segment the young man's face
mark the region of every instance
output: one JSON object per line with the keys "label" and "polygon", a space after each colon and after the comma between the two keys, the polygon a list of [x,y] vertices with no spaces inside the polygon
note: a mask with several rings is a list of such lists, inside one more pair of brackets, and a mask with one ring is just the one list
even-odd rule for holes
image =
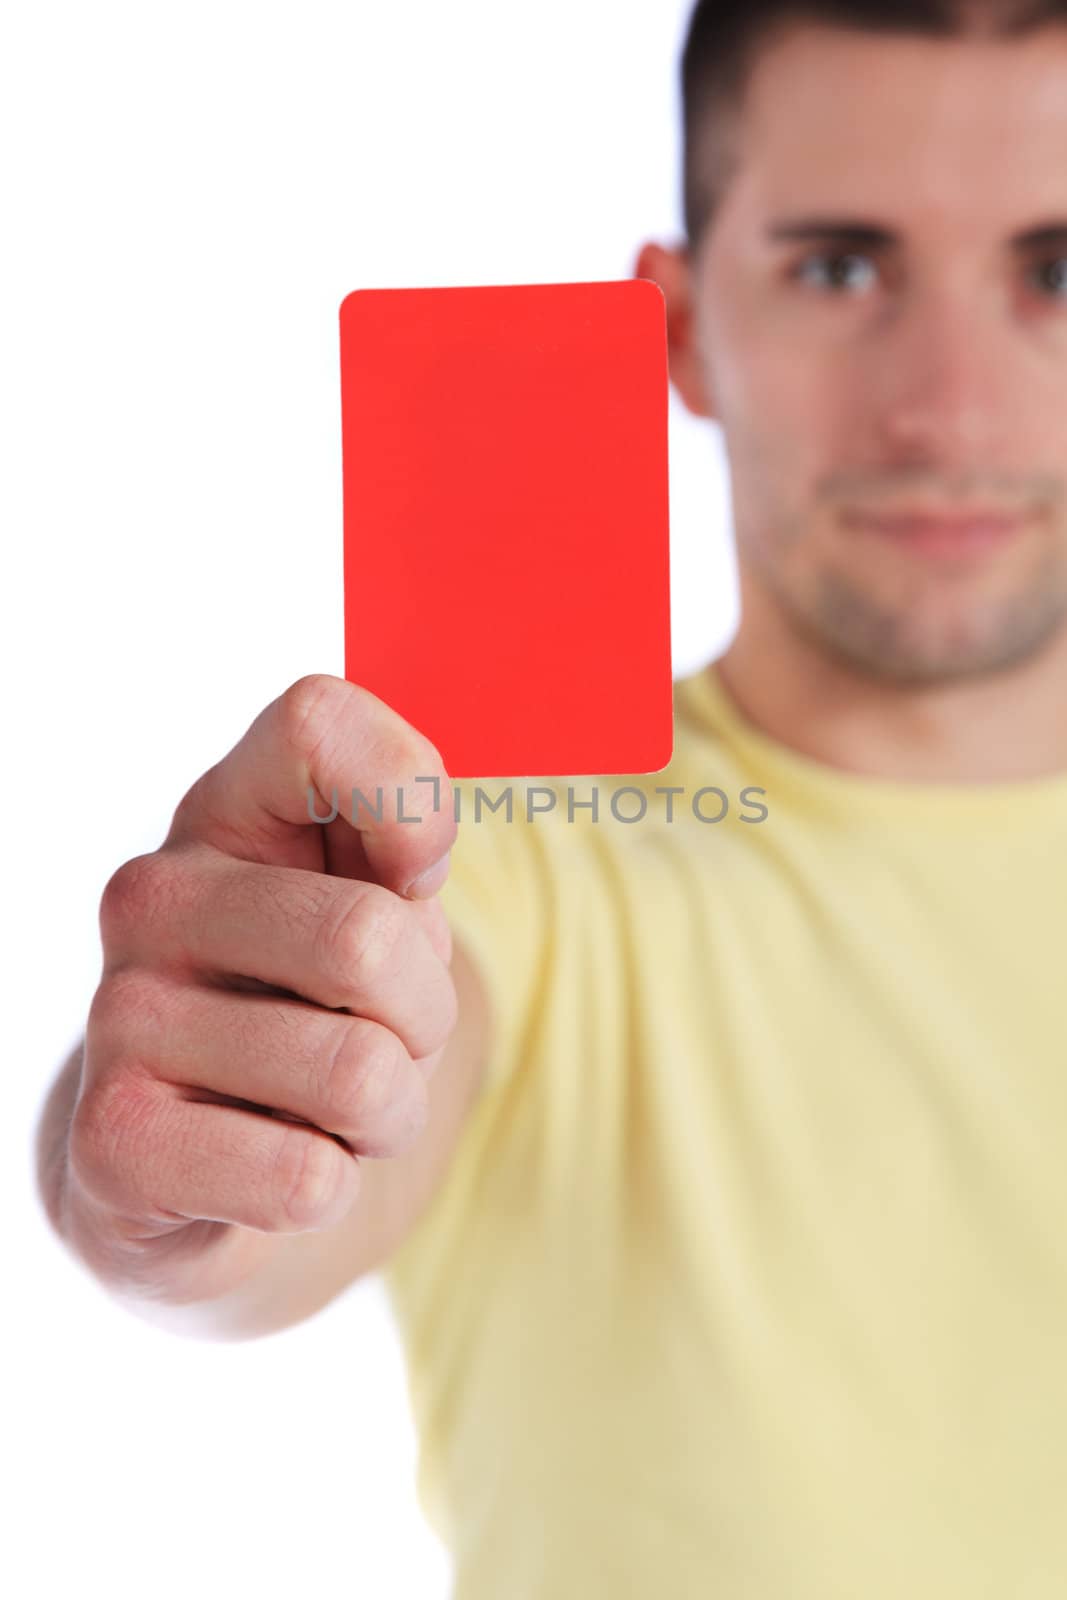
{"label": "young man's face", "polygon": [[[802,630],[878,677],[931,682],[1006,666],[1031,656],[1064,628],[1067,604],[1067,27],[1044,29],[1018,40],[931,40],[803,25],[773,44],[755,66],[739,130],[740,164],[693,269],[694,348],[688,404],[720,419],[730,463],[739,558]],[[915,530],[880,531],[864,517],[970,509],[1025,514],[1014,530],[934,539]],[[886,247],[836,237],[774,238],[771,230],[815,218],[871,224],[896,236]],[[1058,222],[1061,236],[1014,247],[1012,236]]]}

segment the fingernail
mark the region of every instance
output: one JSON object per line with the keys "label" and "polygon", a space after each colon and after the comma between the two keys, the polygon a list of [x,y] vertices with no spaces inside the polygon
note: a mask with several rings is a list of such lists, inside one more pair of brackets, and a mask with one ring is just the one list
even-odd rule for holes
{"label": "fingernail", "polygon": [[403,892],[410,897],[422,898],[428,897],[437,891],[445,881],[449,873],[451,849],[436,862],[413,880]]}

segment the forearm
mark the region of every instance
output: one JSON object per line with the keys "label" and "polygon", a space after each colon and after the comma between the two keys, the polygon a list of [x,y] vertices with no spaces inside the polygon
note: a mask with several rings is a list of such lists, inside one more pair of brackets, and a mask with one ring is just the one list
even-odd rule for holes
{"label": "forearm", "polygon": [[196,1223],[166,1238],[140,1241],[124,1240],[77,1182],[68,1162],[69,1130],[81,1085],[82,1049],[80,1043],[56,1077],[42,1110],[37,1133],[37,1174],[40,1199],[53,1229],[78,1263],[101,1283],[111,1295],[136,1314],[175,1333],[207,1339],[247,1339],[278,1330],[316,1308],[299,1304],[298,1293],[305,1261],[315,1250],[317,1236],[269,1234],[212,1222]]}

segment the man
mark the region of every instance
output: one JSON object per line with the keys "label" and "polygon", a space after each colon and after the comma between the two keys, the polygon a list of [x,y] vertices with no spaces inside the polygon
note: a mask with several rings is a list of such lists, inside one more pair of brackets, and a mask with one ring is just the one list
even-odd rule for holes
{"label": "man", "polygon": [[[454,823],[410,778],[441,771],[436,752],[370,694],[326,676],[299,680],[183,798],[163,848],[118,869],[100,907],[105,964],[81,1050],[58,1079],[40,1128],[41,1187],[63,1240],[132,1309],[194,1334],[246,1338],[312,1314],[363,1272],[383,1268],[410,1361],[423,1504],[456,1555],[456,1600],[665,1596],[731,1600],[1062,1595],[1067,1579],[1067,1159],[1067,519],[1067,8],[867,3],[792,5],[697,6],[686,47],[686,247],[645,246],[636,267],[666,294],[673,382],[692,411],[720,422],[729,454],[741,588],[741,627],[720,661],[676,684],[676,753],[665,772],[602,783],[597,817],[587,787],[555,783],[553,811]],[[304,793],[404,781],[425,828],[308,826]],[[452,873],[404,892],[451,845]]]}

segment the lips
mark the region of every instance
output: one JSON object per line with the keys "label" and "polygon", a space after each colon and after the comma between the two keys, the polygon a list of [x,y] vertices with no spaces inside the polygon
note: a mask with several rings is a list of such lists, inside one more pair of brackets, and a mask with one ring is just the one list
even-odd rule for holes
{"label": "lips", "polygon": [[1003,543],[1026,526],[1031,519],[1028,513],[977,508],[946,514],[916,509],[881,513],[845,512],[844,526],[889,537],[904,547],[927,553],[953,555],[977,553]]}

